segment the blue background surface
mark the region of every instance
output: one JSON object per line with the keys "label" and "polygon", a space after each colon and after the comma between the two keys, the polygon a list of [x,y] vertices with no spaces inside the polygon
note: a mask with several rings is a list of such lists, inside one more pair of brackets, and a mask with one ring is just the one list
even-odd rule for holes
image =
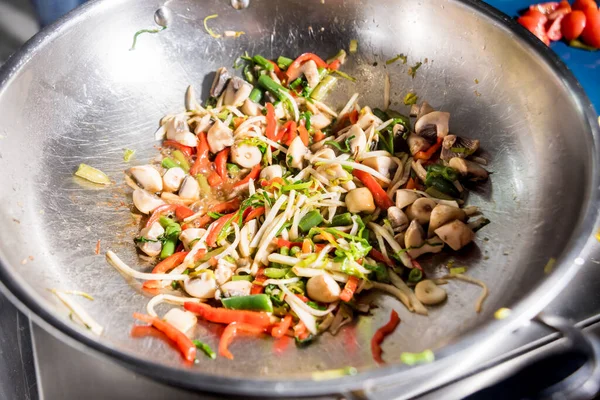
{"label": "blue background surface", "polygon": [[[550,47],[556,52],[574,74],[585,90],[588,96],[594,105],[596,112],[600,114],[600,50],[595,52],[591,52],[570,47],[563,42],[553,42]],[[511,17],[517,17],[519,11],[527,8],[532,4],[539,3],[552,0],[488,0],[487,3],[505,13]],[[572,4],[572,0],[568,1]]]}

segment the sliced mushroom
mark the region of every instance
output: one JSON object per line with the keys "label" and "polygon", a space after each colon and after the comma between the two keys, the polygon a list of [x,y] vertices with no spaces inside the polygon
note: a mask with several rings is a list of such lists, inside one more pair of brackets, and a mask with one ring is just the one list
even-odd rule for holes
{"label": "sliced mushroom", "polygon": [[260,173],[260,178],[266,179],[267,180],[271,180],[275,178],[281,178],[283,175],[283,169],[284,168],[279,165],[272,165],[262,169]]}
{"label": "sliced mushroom", "polygon": [[170,309],[164,316],[163,320],[168,323],[174,327],[179,331],[185,333],[195,327],[197,323],[197,317],[192,313],[188,311],[177,308]]}
{"label": "sliced mushroom", "polygon": [[228,81],[231,77],[228,71],[225,67],[220,67],[222,68],[217,69],[216,74],[211,87],[210,92],[211,97],[219,97],[222,93],[225,88]]}
{"label": "sliced mushroom", "polygon": [[396,207],[402,209],[410,205],[416,201],[421,196],[412,190],[405,189],[401,189],[396,192]]}
{"label": "sliced mushroom", "polygon": [[217,266],[215,270],[215,277],[218,285],[223,285],[231,280],[232,277],[236,268],[235,264],[230,263],[223,259],[218,259]]}
{"label": "sliced mushroom", "polygon": [[217,153],[225,148],[233,145],[234,141],[233,131],[221,121],[217,119],[213,126],[208,130],[207,137],[209,148],[212,153]]}
{"label": "sliced mushroom", "polygon": [[[389,177],[392,175],[397,166],[397,164],[393,161],[391,157],[383,156],[379,156],[375,157],[370,157],[362,161],[362,164],[370,167],[374,169],[384,176]],[[388,184],[379,180],[378,181],[383,187],[387,187]]]}
{"label": "sliced mushroom", "polygon": [[201,118],[197,123],[193,132],[197,135],[201,133],[202,132],[206,132],[210,129],[213,124],[212,120],[212,116],[209,114],[207,114]]}
{"label": "sliced mushroom", "polygon": [[241,110],[245,115],[252,116],[258,116],[262,115],[262,108],[263,108],[260,104],[256,103],[249,99],[246,99],[243,104],[241,108]]}
{"label": "sliced mushroom", "polygon": [[292,142],[289,147],[287,153],[287,165],[293,168],[302,169],[305,156],[308,152],[308,148],[304,144],[298,135]]}
{"label": "sliced mushroom", "polygon": [[430,217],[430,221],[428,229],[428,235],[429,237],[433,236],[435,230],[441,226],[451,221],[456,220],[465,221],[467,217],[465,212],[461,209],[456,207],[450,206],[443,204],[437,204],[432,211]]}
{"label": "sliced mushroom", "polygon": [[253,86],[245,81],[238,77],[233,77],[229,82],[226,89],[223,104],[227,106],[239,107],[244,104],[245,100],[248,99],[249,95],[253,88]]}
{"label": "sliced mushroom", "polygon": [[198,183],[196,179],[191,176],[187,176],[183,181],[180,188],[178,195],[182,198],[187,199],[191,199],[195,200],[199,198],[200,194],[200,188]]}
{"label": "sliced mushroom", "polygon": [[405,233],[404,238],[404,244],[406,249],[418,248],[423,245],[425,240],[424,235],[424,231],[421,225],[416,219],[412,220]]}
{"label": "sliced mushroom", "polygon": [[243,280],[237,281],[230,281],[221,286],[221,290],[225,298],[226,297],[230,297],[245,296],[250,295],[252,284],[251,282]]}
{"label": "sliced mushroom", "polygon": [[437,204],[434,200],[427,198],[422,197],[418,199],[405,210],[406,215],[411,221],[416,219],[420,224],[425,224],[429,222],[431,213],[433,209]]}
{"label": "sliced mushroom", "polygon": [[375,124],[376,126],[382,123],[381,119],[374,115],[370,107],[366,106],[360,111],[359,118],[357,124],[361,129],[365,130],[372,125]]}
{"label": "sliced mushroom", "polygon": [[338,300],[341,293],[341,290],[339,285],[330,274],[322,274],[309,278],[306,284],[307,293],[309,298],[315,301],[325,303],[331,303]]}
{"label": "sliced mushroom", "polygon": [[395,241],[401,246],[404,246],[404,242],[405,232],[400,232],[394,236]]}
{"label": "sliced mushroom", "polygon": [[197,144],[197,139],[195,135],[189,131],[189,128],[186,121],[185,116],[179,115],[171,119],[170,119],[166,126],[166,135],[167,139],[176,141],[186,146],[195,147]]}
{"label": "sliced mushroom", "polygon": [[142,252],[146,254],[151,257],[157,256],[162,251],[162,246],[161,242],[157,240],[165,232],[162,226],[158,222],[154,222],[150,227],[143,228],[140,232],[140,237],[151,241],[142,241],[138,242],[138,246]]}
{"label": "sliced mushroom", "polygon": [[335,163],[333,164],[326,164],[321,166],[317,168],[317,171],[322,173],[324,175],[331,181],[340,180],[347,180],[351,178],[351,175],[345,170],[343,168],[340,164]]}
{"label": "sliced mushroom", "polygon": [[154,210],[156,208],[164,204],[165,204],[163,200],[152,194],[142,189],[135,189],[132,196],[135,207],[142,213],[147,214]]}
{"label": "sliced mushroom", "polygon": [[193,247],[197,240],[201,238],[206,232],[206,230],[201,228],[187,228],[180,234],[179,239],[183,244],[185,249],[189,251]]}
{"label": "sliced mushroom", "polygon": [[449,160],[449,166],[459,171],[460,175],[466,176],[474,180],[486,180],[489,175],[488,171],[486,170],[477,163],[457,157],[455,157]]}
{"label": "sliced mushroom", "polygon": [[155,168],[150,165],[144,165],[142,166],[137,166],[130,168],[130,172],[137,182],[146,190],[153,193],[162,191],[163,187],[163,182],[159,172]]}
{"label": "sliced mushroom", "polygon": [[429,142],[424,138],[415,134],[411,133],[407,138],[407,142],[411,155],[414,155],[419,152],[427,150],[430,146]]}
{"label": "sliced mushroom", "polygon": [[314,60],[310,60],[305,62],[300,69],[306,78],[308,83],[309,87],[314,89],[318,84],[320,80],[317,65]]}
{"label": "sliced mushroom", "polygon": [[236,143],[231,148],[231,160],[242,167],[247,168],[251,168],[260,163],[262,158],[262,154],[259,148],[253,145],[240,143]]}
{"label": "sliced mushroom", "polygon": [[478,150],[480,144],[479,140],[475,140],[466,138],[457,137],[456,135],[447,135],[443,140],[442,145],[442,149],[440,157],[442,160],[447,161],[455,157],[461,158],[465,158],[469,156]]}
{"label": "sliced mushroom", "polygon": [[449,123],[450,113],[446,112],[436,111],[427,114],[418,119],[415,125],[415,129],[416,133],[420,136],[428,137],[431,130],[435,129],[436,136],[439,138],[444,138],[448,134],[449,130]]}
{"label": "sliced mushroom", "polygon": [[350,129],[346,137],[354,137],[349,141],[350,151],[351,149],[351,154],[355,155],[360,153],[366,150],[366,135],[363,129],[357,124],[354,124]]}
{"label": "sliced mushroom", "polygon": [[336,159],[336,155],[334,151],[330,148],[323,148],[319,150],[313,155],[316,157],[325,159],[330,160]]}
{"label": "sliced mushroom", "polygon": [[179,167],[175,167],[167,170],[162,178],[163,186],[163,191],[174,192],[178,191],[186,175],[185,171]]}
{"label": "sliced mushroom", "polygon": [[426,305],[433,305],[438,304],[442,302],[447,298],[447,294],[445,290],[437,286],[433,281],[429,280],[424,280],[416,284],[415,291],[415,295],[420,302]]}
{"label": "sliced mushroom", "polygon": [[351,180],[347,182],[341,184],[342,188],[348,191],[350,191],[357,188],[356,184]]}
{"label": "sliced mushroom", "polygon": [[207,271],[202,273],[197,277],[184,280],[184,289],[190,296],[202,299],[207,299],[214,298],[217,288],[216,280],[212,271]]}
{"label": "sliced mushroom", "polygon": [[199,106],[198,102],[196,98],[195,91],[192,85],[189,85],[186,91],[185,96],[185,104],[186,110],[196,110]]}
{"label": "sliced mushroom", "polygon": [[332,121],[329,117],[322,113],[320,113],[312,116],[310,120],[312,128],[317,129],[323,129],[330,125]]}
{"label": "sliced mushroom", "polygon": [[374,212],[376,207],[375,206],[372,194],[371,193],[368,188],[365,187],[354,189],[348,192],[345,199],[346,206],[349,212],[354,213],[364,212],[369,214]]}
{"label": "sliced mushroom", "polygon": [[408,226],[409,222],[408,218],[404,212],[398,207],[393,206],[388,208],[387,212],[387,216],[394,231],[403,231]]}
{"label": "sliced mushroom", "polygon": [[409,250],[407,253],[411,258],[415,259],[426,253],[438,253],[442,251],[444,246],[444,242],[438,237],[434,236],[423,243],[420,247]]}
{"label": "sliced mushroom", "polygon": [[434,111],[435,111],[433,107],[430,106],[428,102],[424,101],[421,105],[417,105],[417,104],[412,105],[410,112],[410,116],[412,117],[416,117],[417,120],[421,118],[423,116]]}
{"label": "sliced mushroom", "polygon": [[442,240],[455,251],[459,250],[474,239],[474,232],[464,223],[458,220],[455,220],[436,229],[435,234],[439,236],[441,240]]}

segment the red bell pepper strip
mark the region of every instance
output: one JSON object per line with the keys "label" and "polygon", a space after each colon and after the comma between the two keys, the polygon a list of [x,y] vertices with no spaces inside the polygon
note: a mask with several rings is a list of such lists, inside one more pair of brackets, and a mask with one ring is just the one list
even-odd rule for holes
{"label": "red bell pepper strip", "polygon": [[247,223],[249,221],[259,217],[265,213],[265,207],[263,206],[254,209],[245,217],[244,222],[245,223]]}
{"label": "red bell pepper strip", "polygon": [[[185,258],[188,253],[187,251],[181,251],[173,254],[162,261],[155,266],[152,271],[153,274],[163,274],[168,272],[178,266],[183,262]],[[155,280],[149,280],[144,282],[143,288],[148,289],[159,288],[159,281]],[[204,252],[204,249],[199,251]]]}
{"label": "red bell pepper strip", "polygon": [[227,214],[222,216],[214,223],[212,228],[206,239],[207,246],[211,247],[215,247],[217,238],[223,228],[230,220],[236,216],[236,213]]}
{"label": "red bell pepper strip", "polygon": [[385,191],[377,181],[369,173],[360,170],[354,169],[352,174],[361,181],[369,190],[372,194],[375,202],[378,207],[382,209],[386,210],[394,205],[394,204]]}
{"label": "red bell pepper strip", "polygon": [[294,125],[290,126],[290,128],[287,132],[286,136],[284,139],[284,143],[286,146],[290,146],[293,140],[298,136],[297,131],[297,127],[294,123]]}
{"label": "red bell pepper strip", "polygon": [[236,198],[233,199],[226,202],[216,204],[209,207],[209,211],[217,213],[221,213],[232,212],[238,210],[240,205],[240,199],[236,197]]}
{"label": "red bell pepper strip", "polygon": [[372,338],[371,343],[371,349],[374,360],[379,364],[385,363],[382,357],[382,353],[381,344],[386,336],[392,333],[400,323],[400,319],[396,311],[392,310],[389,322],[377,330]]}
{"label": "red bell pepper strip", "polygon": [[283,82],[286,78],[286,76],[284,72],[282,72],[278,65],[274,61],[270,60],[267,60],[268,62],[272,64],[274,68],[274,72],[280,81]]}
{"label": "red bell pepper strip", "polygon": [[529,10],[522,16],[517,19],[517,22],[523,26],[537,37],[543,42],[547,45],[549,45],[550,41],[546,33],[545,24],[547,21],[547,17],[540,12],[536,10]]}
{"label": "red bell pepper strip", "polygon": [[219,344],[219,354],[224,357],[233,360],[234,358],[232,354],[228,349],[229,345],[232,341],[240,332],[244,332],[249,333],[255,335],[260,335],[266,333],[267,329],[264,327],[257,326],[249,324],[237,322],[232,322],[226,327],[221,336]]}
{"label": "red bell pepper strip", "polygon": [[325,135],[321,130],[316,130],[313,135],[313,140],[315,143],[319,142],[324,139],[325,139],[326,136]]}
{"label": "red bell pepper strip", "polygon": [[194,152],[194,148],[192,147],[183,145],[173,140],[165,140],[162,145],[165,147],[171,147],[179,150],[185,155],[188,157],[192,156]]}
{"label": "red bell pepper strip", "polygon": [[387,257],[382,253],[374,248],[370,250],[369,255],[373,259],[378,262],[381,262],[387,265],[388,267],[392,268],[396,267],[392,260]]}
{"label": "red bell pepper strip", "polygon": [[194,221],[195,226],[201,228],[203,228],[211,222],[213,221],[213,218],[206,214],[199,219]]}
{"label": "red bell pepper strip", "polygon": [[292,322],[292,315],[288,314],[287,314],[280,323],[276,325],[272,328],[271,333],[274,338],[280,338],[284,336],[287,332],[291,326]]}
{"label": "red bell pepper strip", "polygon": [[[180,221],[183,221],[184,219],[189,217],[195,214],[194,211],[189,208],[185,206],[177,206],[175,210],[175,214],[176,218]],[[184,230],[183,227],[182,225],[182,230]]]}
{"label": "red bell pepper strip", "polygon": [[264,272],[265,268],[260,267],[258,271],[252,284],[251,289],[251,293],[252,295],[256,294],[260,294],[264,292],[264,288],[262,284],[268,279]]}
{"label": "red bell pepper strip", "polygon": [[351,276],[350,276],[345,286],[340,295],[340,300],[347,302],[351,300],[358,285],[359,280],[357,277]]}
{"label": "red bell pepper strip", "polygon": [[134,318],[150,324],[163,333],[171,340],[176,343],[181,353],[188,362],[193,363],[196,356],[196,348],[194,344],[185,334],[178,330],[170,324],[158,318],[139,313],[133,313]]}
{"label": "red bell pepper strip", "polygon": [[566,1],[561,1],[557,9],[549,14],[548,18],[551,22],[560,16],[565,16],[569,14],[572,10],[570,4]]}
{"label": "red bell pepper strip", "polygon": [[276,134],[277,122],[274,108],[272,103],[265,103],[266,111],[266,124],[265,135],[268,139],[276,141],[277,137]]}
{"label": "red bell pepper strip", "polygon": [[238,187],[246,184],[249,183],[250,179],[253,179],[255,182],[258,177],[261,169],[260,164],[259,164],[255,166],[254,166],[248,175],[241,180],[234,184],[233,187]]}
{"label": "red bell pepper strip", "polygon": [[296,125],[295,121],[289,121],[284,124],[282,128],[279,132],[276,137],[276,141],[279,143],[284,143],[284,144],[288,143],[288,139],[289,135],[296,132]]}
{"label": "red bell pepper strip", "polygon": [[309,134],[307,130],[303,124],[299,124],[301,125],[298,125],[298,131],[300,135],[300,137],[304,145],[307,146],[309,145]]}
{"label": "red bell pepper strip", "polygon": [[443,138],[437,138],[437,142],[428,149],[425,151],[420,151],[415,154],[414,157],[415,160],[420,159],[425,160],[429,160],[440,148],[442,144],[443,140]]}
{"label": "red bell pepper strip", "polygon": [[354,110],[348,114],[350,122],[353,124],[356,124],[359,118],[359,112],[356,110]]}
{"label": "red bell pepper strip", "polygon": [[552,41],[557,41],[562,39],[562,30],[561,32],[562,20],[564,19],[565,15],[558,15],[550,24],[547,30],[547,34],[548,38]]}
{"label": "red bell pepper strip", "polygon": [[230,147],[227,147],[217,154],[215,161],[215,167],[217,174],[221,177],[224,182],[228,179],[226,166],[230,151]]}
{"label": "red bell pepper strip", "polygon": [[152,326],[142,325],[134,325],[131,330],[130,335],[134,338],[142,338],[150,336],[162,340],[175,350],[178,350],[176,344],[171,341],[166,335]]}
{"label": "red bell pepper strip", "polygon": [[300,76],[301,72],[300,73],[300,68],[303,63],[310,60],[314,61],[317,65],[317,67],[324,68],[328,68],[328,64],[315,54],[311,53],[304,53],[297,58],[287,69],[286,74],[288,78],[287,82],[291,82]]}
{"label": "red bell pepper strip", "polygon": [[213,171],[211,172],[210,172],[207,178],[207,180],[210,186],[213,187],[221,185],[223,182],[223,180],[219,174]]}
{"label": "red bell pepper strip", "polygon": [[600,12],[594,2],[594,4],[584,10],[584,12],[586,19],[586,24],[584,29],[581,35],[581,39],[587,44],[595,48],[600,48]]}
{"label": "red bell pepper strip", "polygon": [[271,326],[271,320],[269,314],[264,312],[218,308],[202,303],[190,302],[185,302],[184,307],[185,309],[198,315],[209,322],[224,324],[228,324],[235,322],[248,324],[259,327],[264,329]]}
{"label": "red bell pepper strip", "polygon": [[328,69],[333,71],[338,70],[341,65],[341,64],[340,60],[335,60],[329,64]]}
{"label": "red bell pepper strip", "polygon": [[190,169],[190,175],[194,176],[198,174],[202,168],[206,168],[209,164],[209,148],[207,139],[207,135],[204,131],[198,134],[197,156],[195,161]]}
{"label": "red bell pepper strip", "polygon": [[586,25],[586,18],[584,12],[579,10],[574,10],[563,18],[561,26],[561,30],[562,34],[566,41],[570,41],[578,38],[582,33]]}
{"label": "red bell pepper strip", "polygon": [[294,336],[300,340],[302,340],[306,339],[309,335],[309,333],[305,325],[301,320],[300,322],[293,327],[294,332]]}
{"label": "red bell pepper strip", "polygon": [[417,187],[417,185],[414,179],[411,177],[406,184],[405,188],[410,190],[418,188]]}
{"label": "red bell pepper strip", "polygon": [[176,210],[178,206],[173,204],[164,204],[155,208],[149,219],[147,221],[145,227],[149,227],[159,220],[162,215],[168,212],[176,211]]}
{"label": "red bell pepper strip", "polygon": [[545,3],[540,3],[538,4],[530,5],[529,10],[536,10],[546,15],[556,10],[559,6],[559,2],[549,2]]}

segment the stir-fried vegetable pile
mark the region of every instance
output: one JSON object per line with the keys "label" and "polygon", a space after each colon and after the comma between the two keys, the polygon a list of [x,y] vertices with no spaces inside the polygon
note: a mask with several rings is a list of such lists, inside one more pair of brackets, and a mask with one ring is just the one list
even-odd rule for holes
{"label": "stir-fried vegetable pile", "polygon": [[[207,350],[186,335],[198,319],[228,325],[221,338],[220,355],[233,358],[226,346],[238,332],[294,337],[299,345],[308,343],[327,330],[334,334],[357,313],[369,312],[369,305],[360,302],[359,293],[376,288],[397,297],[412,312],[427,314],[427,306],[445,301],[446,291],[427,278],[416,259],[428,253],[438,253],[447,248],[456,251],[471,243],[475,231],[489,222],[483,218],[469,221],[479,211],[474,207],[464,207],[465,184],[489,177],[477,153],[480,142],[449,133],[449,113],[435,110],[426,103],[413,106],[411,118],[391,110],[359,108],[357,92],[339,112],[321,101],[343,73],[336,72],[347,55],[343,52],[326,62],[314,54],[304,54],[294,60],[282,56],[273,62],[259,55],[242,57],[237,66],[245,79],[231,75],[225,67],[218,70],[205,106],[198,104],[191,86],[186,93],[186,112],[164,117],[156,136],[162,141],[161,160],[157,164],[131,167],[127,180],[134,189],[133,202],[138,211],[150,216],[135,241],[143,254],[160,260],[151,273],[143,273],[126,266],[112,251],[106,254],[115,267],[134,278],[145,280],[144,288],[157,294],[148,304],[148,315],[136,315],[136,319],[148,322],[176,342],[187,360],[194,360],[196,348]],[[381,360],[380,342],[400,321],[395,319],[373,342],[377,360]],[[160,319],[153,307],[164,301],[178,305]]]}

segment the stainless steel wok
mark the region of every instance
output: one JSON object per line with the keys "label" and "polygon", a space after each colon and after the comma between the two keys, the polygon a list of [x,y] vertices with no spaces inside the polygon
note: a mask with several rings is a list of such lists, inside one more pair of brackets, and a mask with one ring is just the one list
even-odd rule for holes
{"label": "stainless steel wok", "polygon": [[[125,0],[121,1],[93,1],[36,36],[0,70],[0,277],[11,298],[45,327],[76,346],[87,346],[152,377],[199,390],[258,395],[311,395],[365,390],[368,396],[384,396],[387,386],[406,396],[457,375],[486,357],[486,348],[535,315],[567,284],[588,252],[598,205],[598,124],[592,106],[573,76],[551,51],[507,17],[480,2],[451,0],[339,1],[253,1],[246,10],[236,10],[225,0],[173,0],[166,3],[173,15],[167,29],[157,35],[140,35],[135,51],[130,51],[134,31],[155,26],[153,16],[161,1]],[[128,281],[105,262],[104,252],[112,248],[127,262],[142,269],[150,267],[137,258],[132,240],[138,228],[129,208],[131,192],[123,182],[123,171],[132,165],[145,163],[155,155],[153,134],[161,115],[183,109],[184,90],[190,83],[205,94],[215,68],[231,65],[243,51],[272,58],[314,51],[325,57],[349,46],[350,39],[358,39],[358,50],[343,68],[358,81],[341,83],[328,101],[339,108],[357,90],[361,104],[382,107],[384,74],[391,74],[392,108],[406,112],[402,99],[409,89],[438,108],[451,112],[451,131],[480,140],[493,174],[490,182],[471,194],[470,203],[479,206],[492,223],[479,233],[475,246],[456,257],[458,265],[467,265],[469,274],[488,283],[491,291],[481,314],[475,313],[473,304],[481,289],[461,282],[449,282],[447,304],[432,308],[429,318],[408,313],[396,300],[381,294],[375,298],[379,307],[372,317],[363,317],[334,337],[328,334],[305,350],[293,346],[275,352],[272,339],[240,339],[231,346],[236,361],[203,359],[192,367],[185,367],[176,351],[156,339],[131,339],[132,312],[144,310],[148,297],[137,282]],[[76,289],[92,294],[96,301],[77,299],[106,330],[100,338],[75,324],[47,288]],[[372,361],[369,344],[373,332],[386,321],[392,308],[398,310],[403,323],[384,345],[386,360],[397,360],[380,369]],[[72,176],[81,162],[103,169],[116,182],[109,188],[99,188]],[[399,363],[399,353],[434,348],[437,361],[412,369]],[[359,375],[314,383],[312,371],[355,366]],[[209,22],[215,31],[237,30],[246,32],[242,37],[214,39],[203,30],[202,21],[209,14],[220,15]],[[200,323],[195,335],[214,346],[218,343],[218,328]],[[510,319],[494,321],[491,314],[501,306],[514,309]],[[398,53],[408,54],[408,65],[384,63]],[[413,80],[406,71],[418,61],[424,62]],[[123,161],[124,148],[137,150],[130,164]],[[550,276],[543,272],[550,257],[558,260]],[[429,272],[439,270],[443,257],[428,262]],[[101,255],[93,252],[101,239]]]}

